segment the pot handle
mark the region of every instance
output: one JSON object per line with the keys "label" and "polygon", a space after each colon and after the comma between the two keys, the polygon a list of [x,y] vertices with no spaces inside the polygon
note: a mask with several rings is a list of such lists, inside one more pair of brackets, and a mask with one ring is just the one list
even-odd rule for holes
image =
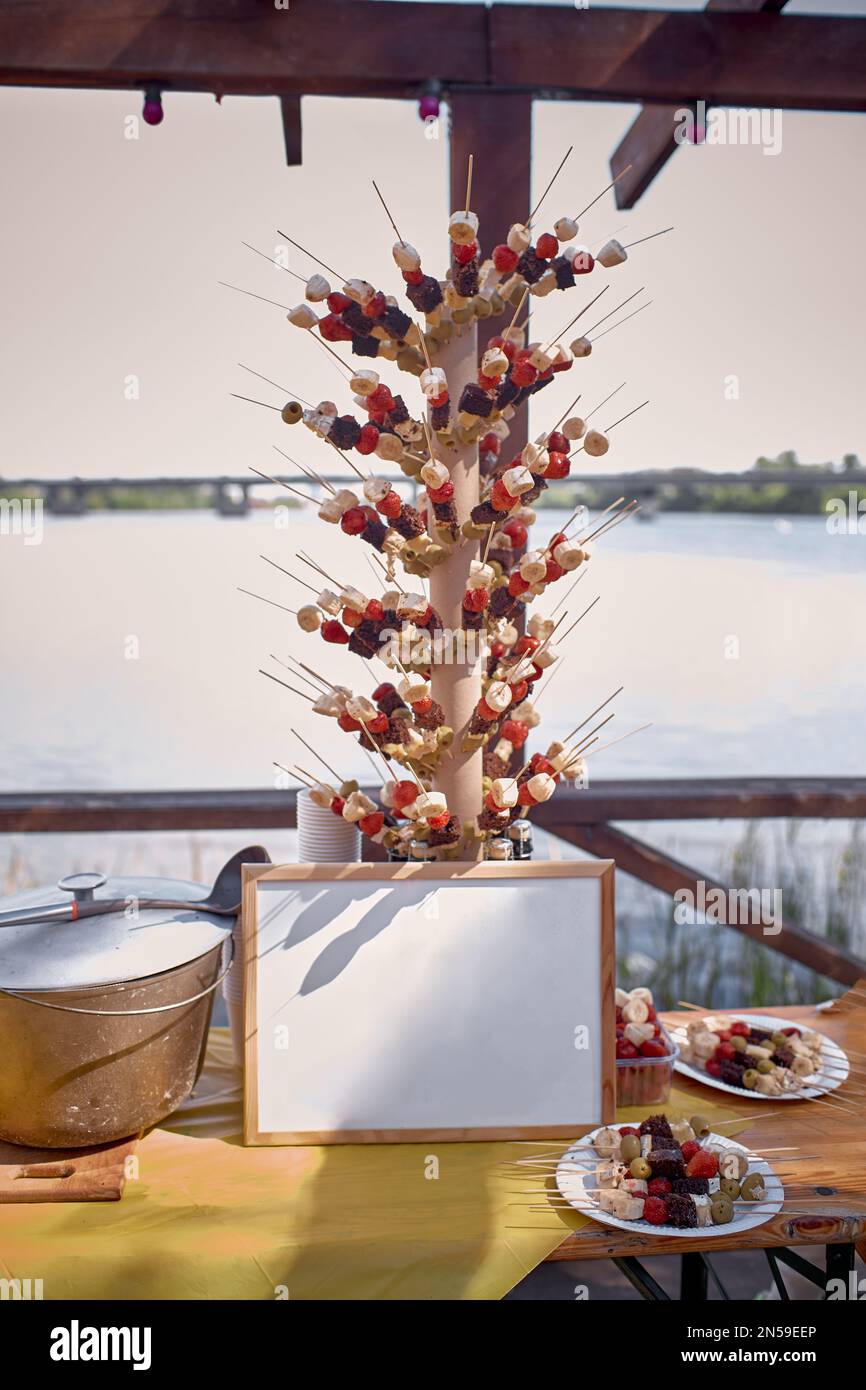
{"label": "pot handle", "polygon": [[5,995],[51,1009],[67,1012],[104,1017],[127,1017],[162,1013],[185,1007],[198,1001],[214,991],[226,977],[234,961],[235,951],[234,939],[230,937],[227,943],[231,947],[228,962],[213,983],[197,994],[181,1001],[148,1008],[116,1011],[83,1008],[49,1002],[25,993],[0,988],[0,994]]}

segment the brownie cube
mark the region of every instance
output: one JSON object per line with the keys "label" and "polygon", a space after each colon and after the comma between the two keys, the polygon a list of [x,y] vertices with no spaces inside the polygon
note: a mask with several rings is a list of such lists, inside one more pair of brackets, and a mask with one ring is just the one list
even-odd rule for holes
{"label": "brownie cube", "polygon": [[444,299],[439,281],[429,275],[424,275],[418,284],[407,284],[406,289],[407,297],[416,309],[424,313],[431,313]]}
{"label": "brownie cube", "polygon": [[385,329],[393,339],[404,340],[412,322],[409,316],[397,307],[388,305],[378,321],[379,325]]}
{"label": "brownie cube", "polygon": [[349,415],[335,417],[327,436],[327,440],[343,451],[350,449],[358,442],[362,428],[355,418]]}
{"label": "brownie cube", "polygon": [[658,1147],[651,1150],[647,1157],[653,1177],[665,1177],[671,1179],[685,1177],[685,1167],[681,1151],[678,1147]]}
{"label": "brownie cube", "polygon": [[665,1115],[651,1115],[641,1122],[639,1128],[639,1135],[652,1135],[654,1139],[658,1138],[671,1141],[659,1147],[671,1148],[678,1147],[674,1142],[672,1131]]}
{"label": "brownie cube", "polygon": [[537,256],[534,248],[530,247],[519,257],[516,270],[529,285],[536,283],[542,276],[548,268],[548,262]]}
{"label": "brownie cube", "polygon": [[441,431],[445,430],[449,427],[450,419],[450,401],[446,401],[443,405],[432,406],[430,410],[430,422],[434,431]]}
{"label": "brownie cube", "polygon": [[479,284],[477,262],[472,262],[467,265],[456,267],[453,274],[453,283],[458,294],[465,298],[471,298],[477,293]]}
{"label": "brownie cube", "polygon": [[352,350],[356,355],[364,357],[377,357],[379,353],[380,344],[377,338],[370,336],[363,336],[357,335],[352,338],[351,342]]}
{"label": "brownie cube", "polygon": [[340,317],[344,325],[350,329],[355,334],[362,336],[369,336],[373,325],[372,321],[364,312],[360,305],[353,301],[342,313]]}
{"label": "brownie cube", "polygon": [[678,1228],[693,1228],[697,1226],[697,1213],[694,1203],[689,1195],[672,1193],[667,1197],[666,1204],[667,1208],[668,1224]]}
{"label": "brownie cube", "polygon": [[461,394],[458,407],[459,411],[486,419],[492,412],[493,404],[489,395],[483,388],[473,383],[469,383],[464,388]]}
{"label": "brownie cube", "polygon": [[720,1066],[720,1075],[719,1079],[730,1085],[734,1086],[743,1087],[743,1074],[747,1068],[744,1064],[732,1059],[726,1059],[721,1061]]}
{"label": "brownie cube", "polygon": [[672,1179],[672,1188],[674,1193],[700,1195],[709,1195],[709,1180],[704,1177],[690,1177]]}
{"label": "brownie cube", "polygon": [[560,290],[564,290],[575,285],[576,282],[572,266],[569,260],[563,256],[558,256],[552,260],[550,264],[555,274],[557,286]]}

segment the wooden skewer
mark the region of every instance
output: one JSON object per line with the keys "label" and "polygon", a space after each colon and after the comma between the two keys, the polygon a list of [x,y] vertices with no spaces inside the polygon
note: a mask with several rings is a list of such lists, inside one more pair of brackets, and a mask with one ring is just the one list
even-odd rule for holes
{"label": "wooden skewer", "polygon": [[334,444],[331,445],[344,461],[355,473],[362,481],[366,481],[368,476],[373,476],[364,473],[344,451]]}
{"label": "wooden skewer", "polygon": [[297,617],[297,611],[262,596],[239,586],[237,591],[255,598],[265,603],[279,608],[283,611],[287,612]]}
{"label": "wooden skewer", "polygon": [[628,249],[632,247],[664,234],[675,229],[671,226],[638,239],[630,243],[624,244],[623,249]]}
{"label": "wooden skewer", "polygon": [[586,415],[585,419],[589,420],[593,414],[597,413],[605,404],[627,384],[625,380],[616,388],[612,391]]}
{"label": "wooden skewer", "polygon": [[593,755],[605,751],[616,744],[621,742],[630,737],[651,727],[653,723],[650,722],[638,727],[598,748],[593,749]]}
{"label": "wooden skewer", "polygon": [[321,778],[317,778],[307,770],[297,764],[293,765],[299,773],[310,779],[310,785],[314,787],[321,785]]}
{"label": "wooden skewer", "polygon": [[311,695],[301,691],[281,680],[277,677],[259,667],[259,673],[274,681],[289,690],[305,699],[311,703],[313,703]]}
{"label": "wooden skewer", "polygon": [[[318,695],[332,688],[323,678],[311,672],[317,685],[306,675],[304,675],[300,672],[305,669],[296,657],[289,653],[288,658],[289,662],[294,663],[294,666],[288,665],[285,667],[296,677],[305,681],[315,689]],[[301,667],[301,670],[295,670],[294,667]],[[278,661],[278,658],[274,657],[272,658]]]}
{"label": "wooden skewer", "polygon": [[335,690],[336,686],[326,678],[304,663],[294,658],[293,658],[302,669],[315,677],[325,686],[331,690]]}
{"label": "wooden skewer", "polygon": [[594,710],[574,729],[567,735],[563,742],[565,745],[582,728],[619,694],[623,692],[624,686],[620,686]]}
{"label": "wooden skewer", "polygon": [[593,339],[590,340],[593,345],[607,334],[620,326],[650,306],[654,301],[650,300],[616,323],[610,326],[601,333],[596,335]]}
{"label": "wooden skewer", "polygon": [[282,408],[265,403],[253,398],[249,398],[238,393],[230,392],[229,395],[233,398],[239,399],[246,402],[255,404],[261,407],[270,409],[280,413]]}
{"label": "wooden skewer", "polygon": [[273,381],[262,374],[242,363],[238,362],[239,367],[279,390],[290,399],[298,401],[312,409],[310,403],[294,393],[289,389],[280,384]]}
{"label": "wooden skewer", "polygon": [[288,775],[296,780],[300,780],[308,786],[314,785],[313,783],[307,782],[306,778],[298,776],[298,771],[295,769],[291,769],[280,763],[276,760],[273,760],[273,765]]}
{"label": "wooden skewer", "polygon": [[614,428],[632,416],[649,403],[649,399],[642,403],[631,410],[624,416],[612,424],[606,427],[606,433],[609,433]]}
{"label": "wooden skewer", "polygon": [[579,312],[552,341],[557,342],[568,332],[585,312],[609,289],[610,285],[605,285],[601,291],[589,301]]}
{"label": "wooden skewer", "polygon": [[558,602],[553,609],[550,616],[552,617],[562,605],[566,602],[577,585],[585,576],[587,572],[585,569],[582,569],[568,590]]}
{"label": "wooden skewer", "polygon": [[634,515],[641,510],[640,504],[635,500],[614,517],[594,534],[595,538],[599,538],[613,530],[625,520]]}
{"label": "wooden skewer", "polygon": [[330,346],[325,340],[315,333],[311,333],[310,336],[314,342],[331,356],[339,366],[342,377],[346,381],[350,381],[352,374],[343,359]]}
{"label": "wooden skewer", "polygon": [[573,150],[573,146],[569,146],[552,177],[531,213],[526,224],[528,230],[531,226],[533,221],[546,197]]}
{"label": "wooden skewer", "polygon": [[587,336],[626,305],[646,288],[642,285],[639,289],[622,301],[598,321],[588,330],[584,336]]}
{"label": "wooden skewer", "polygon": [[257,248],[242,240],[241,244],[255,253],[266,259],[273,265],[306,284],[305,277],[287,267]]}
{"label": "wooden skewer", "polygon": [[371,182],[388,219],[401,245],[407,245],[404,240],[378,186],[374,178]]}
{"label": "wooden skewer", "polygon": [[301,251],[330,274],[337,277],[341,282],[346,283],[346,277],[342,276],[338,272],[315,256],[298,243],[284,233],[278,228],[278,235]]}
{"label": "wooden skewer", "polygon": [[482,564],[486,563],[490,548],[494,532],[498,523],[493,521],[490,526],[482,558]]}
{"label": "wooden skewer", "polygon": [[591,610],[600,599],[600,594],[588,606],[574,621],[559,640],[563,643],[574,629]]}
{"label": "wooden skewer", "polygon": [[615,712],[611,712],[610,714],[586,734],[578,742],[572,749],[568,750],[570,757],[577,757],[590,739],[597,734],[599,729],[603,727],[615,717]]}
{"label": "wooden skewer", "polygon": [[[587,535],[578,537],[579,544],[588,543],[607,529],[607,527],[618,521],[630,512],[630,510],[636,506],[636,499],[634,499],[607,521],[600,526],[596,526],[594,530]],[[605,515],[604,511],[600,516]]]}
{"label": "wooden skewer", "polygon": [[229,282],[217,281],[223,287],[229,288],[235,291],[262,301],[289,312],[291,311],[291,307],[269,298],[228,283]]}
{"label": "wooden skewer", "polygon": [[587,211],[599,201],[609,189],[631,169],[632,166],[630,162],[620,172],[573,220],[579,221],[580,217],[584,216]]}
{"label": "wooden skewer", "polygon": [[337,491],[331,483],[321,477],[310,467],[302,464],[294,459],[276,445],[271,446],[284,458],[295,466],[311,480],[315,482],[336,497]]}
{"label": "wooden skewer", "polygon": [[[625,500],[622,495],[597,515],[595,523],[599,522],[601,518],[611,512]],[[562,530],[564,534],[567,529],[575,520],[580,513],[587,509],[582,504],[573,514]],[[582,541],[583,537],[578,537],[578,541]]]}
{"label": "wooden skewer", "polygon": [[518,317],[523,307],[523,305],[529,293],[529,285],[527,285],[515,311],[514,315],[506,331],[502,336],[506,338],[509,331],[514,328]]}
{"label": "wooden skewer", "polygon": [[320,688],[308,677],[295,670],[294,667],[283,661],[273,653],[269,653],[270,658],[295,677],[312,688],[317,699],[322,692]]}
{"label": "wooden skewer", "polygon": [[318,563],[313,561],[305,552],[297,552],[295,557],[319,573],[322,577],[326,579],[340,590],[344,590],[347,586],[324,570]]}
{"label": "wooden skewer", "polygon": [[474,156],[470,153],[468,159],[467,185],[466,188],[466,199],[464,207],[466,211],[470,211],[471,203],[472,181],[473,176]]}
{"label": "wooden skewer", "polygon": [[283,487],[293,493],[300,498],[315,505],[319,505],[317,499],[313,498],[279,479],[277,479],[256,469],[248,465],[250,471],[251,471],[261,478],[275,485]]}
{"label": "wooden skewer", "polygon": [[300,584],[304,587],[308,588],[311,592],[318,593],[316,589],[305,581],[304,581],[264,555],[260,555],[260,558]]}

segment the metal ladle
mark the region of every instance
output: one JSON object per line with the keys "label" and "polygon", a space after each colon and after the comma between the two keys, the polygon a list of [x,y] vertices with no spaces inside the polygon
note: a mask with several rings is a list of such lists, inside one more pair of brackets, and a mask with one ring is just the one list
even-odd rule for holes
{"label": "metal ladle", "polygon": [[[58,882],[58,888],[73,895],[71,902],[0,913],[0,928],[50,921],[73,921],[85,917],[126,911],[129,906],[129,898],[113,899],[95,897],[95,890],[106,883],[105,875],[93,872],[84,872],[68,876]],[[243,863],[271,863],[267,850],[260,846],[250,846],[234,854],[221,869],[209,893],[205,898],[188,900],[154,899],[138,899],[137,906],[141,908],[188,909],[224,916],[236,916],[240,909]]]}

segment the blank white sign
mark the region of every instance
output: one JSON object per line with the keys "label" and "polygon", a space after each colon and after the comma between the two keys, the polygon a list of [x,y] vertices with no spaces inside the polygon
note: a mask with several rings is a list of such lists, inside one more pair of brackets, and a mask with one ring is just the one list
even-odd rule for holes
{"label": "blank white sign", "polygon": [[[279,880],[272,866],[255,881],[255,925],[246,922],[248,986],[248,1084],[255,1088],[247,1107],[247,1142],[318,1142],[428,1137],[505,1137],[528,1129],[548,1133],[603,1121],[603,957],[613,958],[612,940],[603,941],[602,865],[540,865],[510,879],[508,866],[474,866],[457,880],[425,877]],[[475,877],[481,869],[494,870],[495,877]]]}

